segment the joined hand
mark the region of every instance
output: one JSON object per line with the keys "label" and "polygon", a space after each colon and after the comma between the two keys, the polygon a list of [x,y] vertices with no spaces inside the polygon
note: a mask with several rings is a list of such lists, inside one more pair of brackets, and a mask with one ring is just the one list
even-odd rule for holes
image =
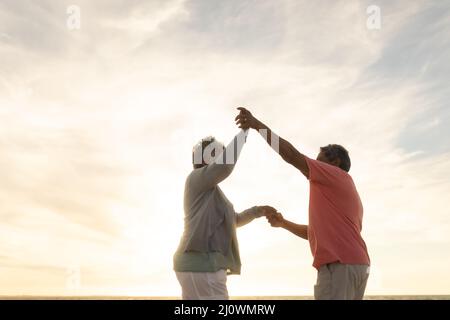
{"label": "joined hand", "polygon": [[273,215],[276,214],[277,210],[275,208],[265,205],[267,206],[258,206],[258,213],[259,213],[267,218],[268,217]]}
{"label": "joined hand", "polygon": [[273,214],[266,216],[267,221],[269,222],[272,227],[282,227],[284,223],[284,219],[281,213],[277,212],[273,213]]}

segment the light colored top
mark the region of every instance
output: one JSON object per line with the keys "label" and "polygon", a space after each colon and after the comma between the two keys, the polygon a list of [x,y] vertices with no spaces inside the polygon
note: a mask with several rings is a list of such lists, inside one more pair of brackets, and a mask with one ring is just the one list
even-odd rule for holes
{"label": "light colored top", "polygon": [[347,172],[337,167],[317,160],[306,158],[309,170],[310,194],[308,236],[312,253],[314,258],[313,266],[318,269],[322,265],[335,262],[346,264],[357,264],[370,265],[370,260],[365,243],[361,235],[363,215],[363,207],[358,193],[352,178]]}
{"label": "light colored top", "polygon": [[[245,225],[260,215],[257,207],[252,207],[239,214],[236,213],[232,204],[226,197],[218,185],[231,174],[245,142],[247,131],[241,131],[226,148],[223,154],[218,156],[214,162],[201,168],[195,169],[191,172],[186,181],[184,196],[184,231],[178,248],[174,256],[174,270],[180,272],[215,272],[224,268],[229,274],[240,274],[241,264],[235,227]],[[233,157],[230,162],[229,155]],[[224,162],[223,156],[226,158]]]}

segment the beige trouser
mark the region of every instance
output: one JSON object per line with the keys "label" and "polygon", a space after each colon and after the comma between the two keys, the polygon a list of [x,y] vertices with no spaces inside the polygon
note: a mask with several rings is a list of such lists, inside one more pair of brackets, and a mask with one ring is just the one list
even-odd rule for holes
{"label": "beige trouser", "polygon": [[220,270],[216,272],[175,272],[182,289],[182,300],[228,300],[229,298],[226,284],[227,278],[226,270]]}
{"label": "beige trouser", "polygon": [[369,271],[370,269],[368,265],[355,265],[335,263],[323,265],[319,268],[317,282],[314,288],[314,296],[316,300],[359,300],[363,299],[364,293],[369,275]]}

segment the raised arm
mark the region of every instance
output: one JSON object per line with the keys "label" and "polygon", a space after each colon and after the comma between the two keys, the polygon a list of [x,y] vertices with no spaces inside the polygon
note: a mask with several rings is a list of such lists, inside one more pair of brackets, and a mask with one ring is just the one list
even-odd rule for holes
{"label": "raised arm", "polygon": [[267,215],[267,220],[268,220],[272,227],[280,227],[285,229],[289,231],[297,236],[306,240],[308,240],[308,225],[305,225],[297,224],[285,219],[284,218],[281,213],[276,213],[276,214],[268,216]]}
{"label": "raised arm", "polygon": [[235,119],[240,128],[245,129],[251,128],[257,130],[270,146],[288,163],[292,165],[302,172],[305,177],[309,179],[309,169],[304,155],[297,150],[292,144],[277,135],[266,125],[253,116],[246,108],[238,108],[240,111],[239,115]]}
{"label": "raised arm", "polygon": [[233,139],[224,150],[218,150],[214,151],[219,154],[218,155],[213,162],[202,168],[198,172],[198,183],[202,184],[204,188],[209,189],[213,187],[227,178],[232,172],[241,152],[246,140],[248,134],[248,130],[241,130]]}

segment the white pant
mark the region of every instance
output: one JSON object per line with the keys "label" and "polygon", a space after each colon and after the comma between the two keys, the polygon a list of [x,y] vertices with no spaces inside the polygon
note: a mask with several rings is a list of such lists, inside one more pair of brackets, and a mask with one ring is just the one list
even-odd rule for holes
{"label": "white pant", "polygon": [[182,300],[228,300],[229,298],[226,284],[227,278],[226,270],[220,270],[216,272],[175,272],[182,289]]}

